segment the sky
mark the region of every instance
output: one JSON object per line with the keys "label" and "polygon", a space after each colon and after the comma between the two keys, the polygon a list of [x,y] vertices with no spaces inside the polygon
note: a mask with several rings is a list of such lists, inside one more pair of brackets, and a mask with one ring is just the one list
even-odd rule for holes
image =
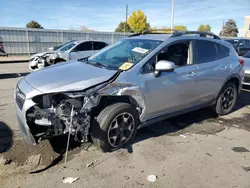
{"label": "sky", "polygon": [[[170,26],[171,22],[171,12],[172,0],[59,0],[0,0],[0,26],[9,27],[25,27],[26,23],[32,20],[36,20],[46,29],[69,29],[71,28],[78,29],[83,26],[100,31],[114,31],[120,21],[125,21],[125,12],[126,3],[128,6],[128,15],[139,9],[145,13],[151,26],[156,27]],[[222,27],[223,21],[227,21],[229,19],[233,19],[236,21],[241,37],[244,23],[244,16],[250,15],[250,0],[175,0],[175,17],[174,21],[175,25],[183,25],[187,26],[188,30],[197,30],[200,24],[210,24],[214,33],[218,34]]]}

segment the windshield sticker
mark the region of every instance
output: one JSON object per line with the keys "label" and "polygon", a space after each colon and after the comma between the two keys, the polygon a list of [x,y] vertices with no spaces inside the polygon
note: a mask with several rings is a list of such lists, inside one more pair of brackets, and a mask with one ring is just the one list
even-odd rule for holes
{"label": "windshield sticker", "polygon": [[132,51],[137,52],[143,54],[147,53],[149,50],[144,48],[136,47],[133,49],[132,50]]}
{"label": "windshield sticker", "polygon": [[119,67],[119,69],[125,71],[129,69],[133,66],[133,63],[129,62],[125,62],[124,64]]}

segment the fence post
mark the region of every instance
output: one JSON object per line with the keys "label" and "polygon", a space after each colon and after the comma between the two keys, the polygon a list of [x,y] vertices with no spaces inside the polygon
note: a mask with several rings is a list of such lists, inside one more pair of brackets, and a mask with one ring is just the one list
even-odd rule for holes
{"label": "fence post", "polygon": [[26,36],[27,46],[28,54],[30,57],[30,51],[29,38],[28,29],[26,29]]}
{"label": "fence post", "polygon": [[63,30],[61,30],[61,43],[64,43],[63,38]]}

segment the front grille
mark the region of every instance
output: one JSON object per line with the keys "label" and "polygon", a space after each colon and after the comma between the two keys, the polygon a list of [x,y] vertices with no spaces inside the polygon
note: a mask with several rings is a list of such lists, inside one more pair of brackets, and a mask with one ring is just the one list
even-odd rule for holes
{"label": "front grille", "polygon": [[17,106],[21,109],[22,109],[25,99],[25,94],[18,88],[20,87],[16,87],[15,97],[16,99]]}

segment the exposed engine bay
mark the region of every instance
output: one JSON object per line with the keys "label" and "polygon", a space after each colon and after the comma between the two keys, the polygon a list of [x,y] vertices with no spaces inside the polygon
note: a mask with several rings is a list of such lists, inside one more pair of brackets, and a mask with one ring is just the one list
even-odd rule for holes
{"label": "exposed engine bay", "polygon": [[37,104],[31,108],[27,112],[27,122],[37,142],[44,139],[63,134],[70,132],[71,135],[74,135],[74,139],[77,141],[84,142],[88,141],[89,130],[90,124],[90,116],[88,108],[84,108],[84,104],[86,103],[86,98],[84,97],[75,98],[71,98],[66,95],[62,94],[57,94],[53,95],[38,96],[33,99]]}

